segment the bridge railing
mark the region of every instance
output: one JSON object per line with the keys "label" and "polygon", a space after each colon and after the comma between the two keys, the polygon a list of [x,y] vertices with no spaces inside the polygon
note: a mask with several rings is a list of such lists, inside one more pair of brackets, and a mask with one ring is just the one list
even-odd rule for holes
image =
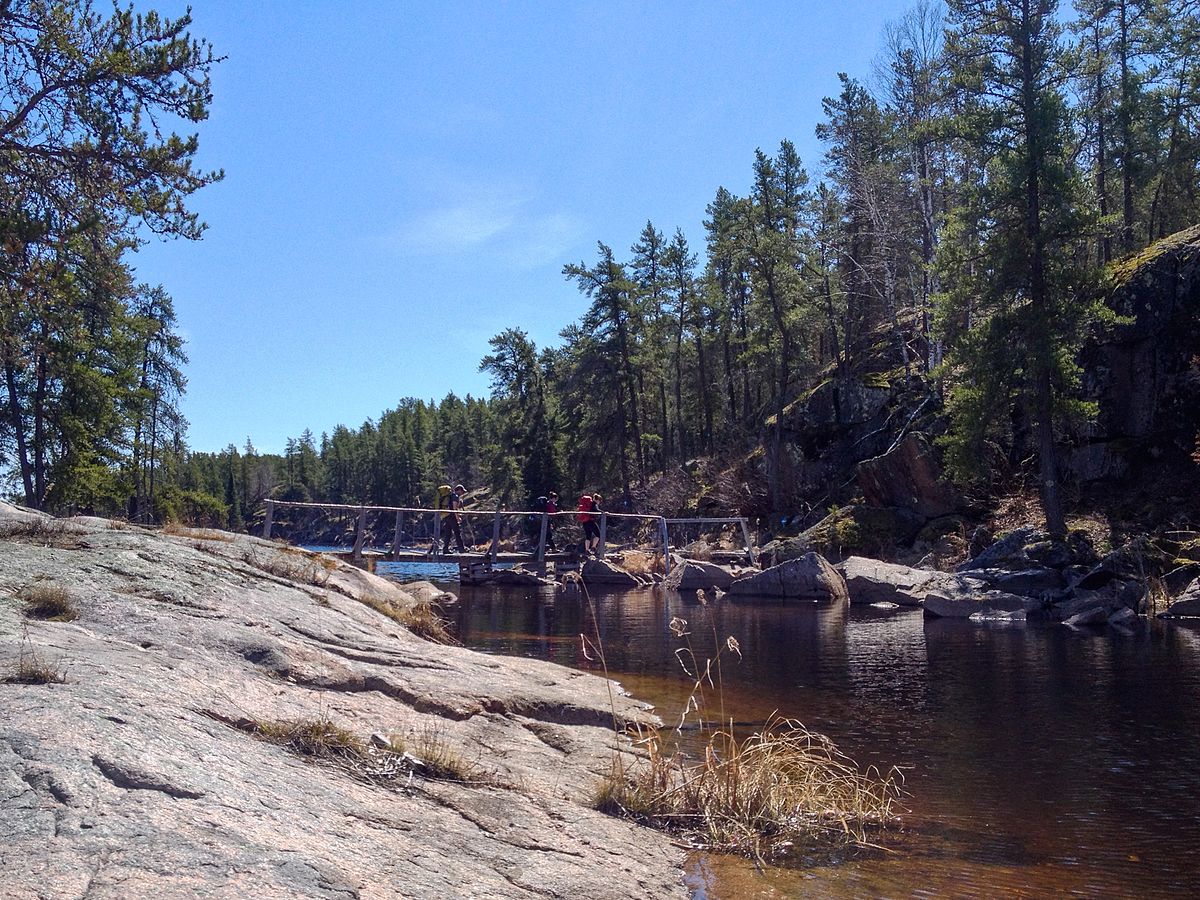
{"label": "bridge railing", "polygon": [[[421,507],[375,506],[267,499],[262,536],[271,540],[276,507],[296,507],[356,514],[355,541],[351,552],[355,559],[361,558],[367,538],[367,513],[393,513],[396,518],[391,552],[393,556],[399,555],[404,540],[406,520],[411,518],[411,523],[422,522],[426,516],[431,517],[431,526],[427,532],[432,538],[430,555],[436,558],[442,541],[443,518],[452,513],[457,516],[491,521],[491,540],[486,554],[495,562],[507,522],[509,535],[518,534],[524,529],[537,533],[536,549],[531,548],[530,555],[540,564],[545,562],[551,519],[555,521],[555,532],[563,524],[561,536],[574,543],[579,511],[563,510],[552,513],[536,510],[508,510],[499,507],[493,510],[469,509],[451,510]],[[599,511],[600,540],[596,552],[598,558],[604,559],[608,542],[610,523],[621,531],[627,531],[627,526],[641,523],[640,534],[648,538],[647,529],[654,533],[663,556],[665,571],[669,573],[671,568],[670,526],[705,525],[734,525],[740,528],[747,556],[756,561],[747,520],[740,517],[714,517],[668,518],[661,515]]]}

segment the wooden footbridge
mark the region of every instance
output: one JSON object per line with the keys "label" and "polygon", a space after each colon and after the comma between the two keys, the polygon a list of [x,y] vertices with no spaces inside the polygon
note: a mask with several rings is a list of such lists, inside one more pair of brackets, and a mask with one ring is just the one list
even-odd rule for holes
{"label": "wooden footbridge", "polygon": [[[271,539],[278,508],[304,508],[357,516],[354,546],[330,554],[373,570],[377,561],[416,563],[458,563],[463,579],[486,577],[496,565],[526,564],[543,574],[549,562],[558,565],[579,563],[580,553],[548,549],[552,523],[574,523],[580,514],[574,510],[549,513],[544,511],[459,509],[452,512],[464,522],[472,518],[491,522],[491,538],[486,550],[454,553],[441,552],[443,519],[449,512],[443,509],[337,504],[267,500],[262,537]],[[655,548],[662,554],[666,573],[671,569],[670,533],[673,526],[739,526],[745,550],[729,555],[754,561],[755,557],[747,520],[739,517],[710,517],[670,518],[658,515],[599,511],[597,515],[600,537],[595,556],[605,559],[610,524],[649,526],[657,539]],[[525,552],[500,550],[505,521],[538,522],[538,542]],[[386,550],[368,546],[368,514],[394,514],[393,542]],[[415,543],[415,530],[424,526],[429,545]],[[414,539],[405,543],[406,525],[413,526]]]}

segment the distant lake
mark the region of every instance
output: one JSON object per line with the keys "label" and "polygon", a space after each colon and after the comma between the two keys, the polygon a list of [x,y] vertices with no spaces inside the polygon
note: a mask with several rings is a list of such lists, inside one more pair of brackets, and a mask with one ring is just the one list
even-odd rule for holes
{"label": "distant lake", "polygon": [[688,620],[693,648],[703,658],[730,634],[739,640],[744,659],[722,658],[726,712],[740,722],[760,722],[777,711],[831,736],[860,766],[903,767],[908,795],[904,830],[885,839],[890,852],[813,868],[773,869],[760,875],[745,861],[697,853],[687,872],[694,897],[727,900],[755,897],[974,897],[1071,895],[1089,897],[1183,897],[1200,891],[1200,630],[1153,621],[1128,629],[1073,630],[1065,626],[978,626],[959,620],[926,620],[919,610],[882,611],[867,607],[744,605],[722,601],[703,606],[691,598],[649,589],[595,594],[596,623],[578,594],[449,585],[461,598],[452,613],[461,641],[483,651],[540,658],[595,672],[598,665],[583,658],[578,634],[601,634],[610,672],[635,696],[653,703],[666,721],[675,719],[691,686],[673,654],[680,644],[667,625],[675,615]]}

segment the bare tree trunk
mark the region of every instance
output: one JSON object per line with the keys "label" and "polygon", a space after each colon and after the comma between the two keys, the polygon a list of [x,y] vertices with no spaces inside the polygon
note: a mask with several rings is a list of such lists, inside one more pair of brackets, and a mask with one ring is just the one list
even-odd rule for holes
{"label": "bare tree trunk", "polygon": [[11,358],[11,352],[6,345],[4,363],[10,420],[17,444],[17,453],[20,466],[26,506],[36,509],[32,472],[26,440],[24,423],[17,388],[16,370]]}

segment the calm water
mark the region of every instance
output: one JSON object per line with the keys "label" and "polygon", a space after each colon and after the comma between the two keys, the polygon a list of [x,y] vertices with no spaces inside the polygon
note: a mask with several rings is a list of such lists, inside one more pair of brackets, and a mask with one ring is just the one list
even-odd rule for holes
{"label": "calm water", "polygon": [[904,830],[889,839],[890,853],[811,868],[757,872],[744,861],[709,855],[693,857],[687,874],[695,898],[793,897],[1034,897],[1057,894],[1091,897],[1181,897],[1200,893],[1200,631],[1150,622],[1128,632],[1023,626],[982,627],[948,620],[924,620],[920,611],[885,611],[856,607],[709,604],[649,590],[594,594],[597,623],[579,595],[458,586],[457,632],[465,644],[485,651],[542,658],[581,669],[598,670],[581,652],[579,635],[599,630],[611,675],[674,721],[691,686],[674,653],[684,643],[668,627],[673,616],[688,620],[692,649],[703,659],[729,635],[739,639],[743,657],[722,656],[725,713],[740,723],[758,723],[777,711],[831,736],[860,766],[903,767],[908,794]]}

